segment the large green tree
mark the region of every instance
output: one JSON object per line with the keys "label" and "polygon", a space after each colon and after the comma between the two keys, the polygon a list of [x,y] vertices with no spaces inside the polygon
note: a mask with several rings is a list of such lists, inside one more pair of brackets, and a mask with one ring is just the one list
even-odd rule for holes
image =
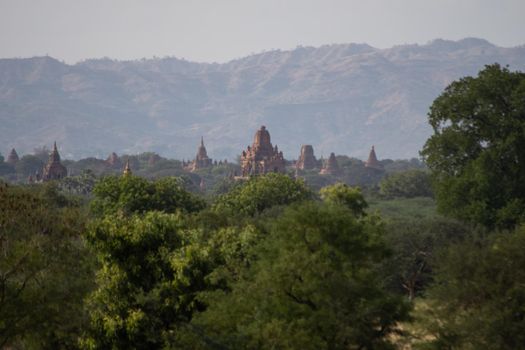
{"label": "large green tree", "polygon": [[346,349],[352,348],[385,349],[392,347],[387,337],[395,330],[397,321],[404,319],[407,315],[406,305],[397,297],[386,292],[374,267],[387,253],[381,241],[382,226],[375,217],[367,217],[342,205],[308,202],[287,208],[280,219],[269,221],[266,236],[251,250],[247,250],[249,262],[227,289],[204,294],[203,298],[210,307],[193,322],[203,329],[208,337],[229,348],[270,349]]}
{"label": "large green tree", "polygon": [[421,152],[428,166],[432,170],[438,208],[443,212],[461,219],[478,223],[488,226],[511,227],[525,219],[525,137],[525,73],[513,72],[494,63],[481,71],[477,77],[466,77],[452,83],[445,90],[432,104],[429,115],[429,121],[434,131]]}

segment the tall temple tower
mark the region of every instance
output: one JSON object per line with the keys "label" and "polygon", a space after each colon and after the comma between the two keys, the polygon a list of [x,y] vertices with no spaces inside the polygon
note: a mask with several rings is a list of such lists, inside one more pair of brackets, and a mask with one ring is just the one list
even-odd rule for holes
{"label": "tall temple tower", "polygon": [[277,145],[273,148],[269,133],[264,126],[262,126],[255,134],[252,146],[248,146],[247,149],[242,152],[240,160],[241,164],[242,176],[244,177],[272,172],[285,172],[285,163],[282,151],[279,151]]}
{"label": "tall temple tower", "polygon": [[368,159],[365,163],[365,167],[372,169],[383,171],[383,166],[378,160],[375,151],[374,146],[372,146]]}
{"label": "tall temple tower", "polygon": [[49,156],[48,161],[43,170],[42,179],[44,181],[56,180],[61,179],[67,176],[67,169],[62,165],[59,153],[57,149],[56,142],[54,144],[53,150]]}
{"label": "tall temple tower", "polygon": [[302,170],[306,170],[313,169],[317,167],[317,161],[314,155],[314,151],[312,146],[310,145],[302,145],[301,150],[301,152],[296,164],[296,169]]}
{"label": "tall temple tower", "polygon": [[189,168],[191,171],[195,171],[195,170],[208,167],[212,165],[212,159],[208,157],[206,148],[205,148],[204,144],[203,137],[201,137],[201,143],[198,149],[196,156],[194,160],[190,165]]}

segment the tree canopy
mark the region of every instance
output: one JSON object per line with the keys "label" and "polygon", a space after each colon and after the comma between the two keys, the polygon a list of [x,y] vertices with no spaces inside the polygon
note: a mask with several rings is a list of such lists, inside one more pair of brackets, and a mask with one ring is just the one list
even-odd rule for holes
{"label": "tree canopy", "polygon": [[495,64],[486,67],[477,77],[466,77],[452,83],[445,90],[432,104],[429,115],[429,121],[434,131],[421,152],[433,174],[434,187],[439,209],[443,212],[460,219],[478,223],[491,227],[512,227],[525,219],[525,133],[525,74],[520,72],[512,72]]}
{"label": "tree canopy", "polygon": [[108,176],[99,181],[95,186],[93,191],[95,196],[91,204],[92,211],[98,215],[115,213],[120,211],[126,214],[139,213],[143,213],[149,211],[161,211],[172,213],[178,210],[189,212],[194,212],[203,209],[205,204],[201,199],[190,193],[183,188],[180,179],[173,177],[167,177],[153,182],[137,176]]}
{"label": "tree canopy", "polygon": [[218,197],[214,206],[217,211],[233,214],[239,214],[251,216],[262,213],[265,210],[278,205],[286,205],[291,203],[305,200],[311,198],[312,194],[302,181],[297,181],[283,174],[271,173],[263,176],[259,176],[251,178],[244,183],[233,188],[227,193]]}

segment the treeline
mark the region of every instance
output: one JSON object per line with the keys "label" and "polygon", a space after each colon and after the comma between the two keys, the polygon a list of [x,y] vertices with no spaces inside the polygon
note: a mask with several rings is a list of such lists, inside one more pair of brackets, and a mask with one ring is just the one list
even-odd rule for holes
{"label": "treeline", "polygon": [[[240,167],[237,163],[225,162],[219,162],[211,167],[199,169],[193,172],[184,169],[182,161],[164,158],[153,152],[145,152],[137,155],[130,155],[126,154],[105,160],[92,157],[76,160],[63,160],[62,164],[68,169],[69,180],[61,181],[61,185],[70,192],[74,194],[90,194],[97,178],[113,175],[121,175],[125,165],[128,161],[134,174],[152,180],[173,176],[180,177],[185,183],[185,189],[206,196],[213,196],[227,192],[234,182],[232,177],[241,173]],[[288,162],[285,172],[290,176],[299,176],[305,180],[308,186],[315,190],[340,181],[352,186],[359,186],[373,192],[378,192],[380,182],[388,175],[412,170],[427,171],[423,162],[417,159],[405,160],[395,160],[385,159],[379,162],[384,170],[376,170],[365,167],[365,163],[361,160],[342,155],[338,155],[337,160],[341,170],[337,175],[319,175],[319,169],[302,171],[297,174],[292,161]],[[49,156],[49,151],[45,147],[36,149],[33,154],[22,155],[15,164],[9,164],[0,153],[0,179],[10,183],[27,184],[30,176],[34,179],[37,172],[41,174]]]}
{"label": "treeline", "polygon": [[[521,349],[525,343],[525,179],[525,74],[492,65],[472,77],[452,83],[432,105],[429,117],[434,133],[421,152],[430,171],[411,170],[383,177],[375,192],[366,192],[341,182],[317,187],[283,174],[272,174],[224,184],[221,191],[207,196],[189,189],[188,178],[113,175],[93,178],[87,195],[68,190],[63,181],[32,185],[0,184],[0,348],[101,349],[436,349]],[[440,214],[421,215],[399,203],[420,203],[421,196],[435,197]],[[397,203],[398,210],[379,216],[377,203]]]}

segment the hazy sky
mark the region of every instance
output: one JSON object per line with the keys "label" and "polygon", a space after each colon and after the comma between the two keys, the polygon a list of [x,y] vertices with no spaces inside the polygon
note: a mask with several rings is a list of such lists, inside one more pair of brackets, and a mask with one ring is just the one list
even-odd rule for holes
{"label": "hazy sky", "polygon": [[156,56],[174,56],[198,61],[221,62],[270,49],[289,49],[301,45],[317,46],[333,43],[365,42],[376,47],[383,48],[406,43],[425,43],[435,38],[456,39],[473,36],[483,38],[501,46],[525,45],[525,0],[220,0],[0,0],[0,57],[26,57],[46,54],[72,63],[84,59],[104,56],[121,59],[132,59]]}

